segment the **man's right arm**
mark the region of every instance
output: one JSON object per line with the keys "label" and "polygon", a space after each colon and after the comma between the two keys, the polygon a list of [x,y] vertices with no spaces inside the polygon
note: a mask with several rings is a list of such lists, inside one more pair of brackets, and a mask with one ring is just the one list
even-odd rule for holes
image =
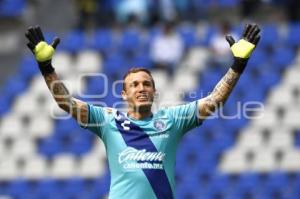
{"label": "man's right arm", "polygon": [[88,107],[87,103],[75,98],[71,96],[68,90],[61,80],[59,79],[57,74],[54,72],[51,73],[46,75],[44,75],[44,78],[48,87],[58,106],[65,111],[72,115],[73,118],[76,119],[79,124],[85,126],[88,122]]}
{"label": "man's right arm", "polygon": [[60,108],[69,113],[78,121],[78,123],[84,126],[88,123],[88,104],[71,96],[68,90],[63,83],[58,77],[51,63],[51,60],[54,53],[56,47],[59,43],[59,38],[55,38],[51,45],[46,43],[42,32],[39,26],[34,27],[30,27],[25,35],[29,41],[27,45],[34,55],[37,62],[40,70],[51,93]]}

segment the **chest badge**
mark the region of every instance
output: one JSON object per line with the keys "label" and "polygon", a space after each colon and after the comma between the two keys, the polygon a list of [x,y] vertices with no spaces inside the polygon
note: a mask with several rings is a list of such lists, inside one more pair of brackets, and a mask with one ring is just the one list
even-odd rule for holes
{"label": "chest badge", "polygon": [[160,132],[164,131],[166,128],[166,124],[161,120],[155,120],[154,122],[154,126],[157,131]]}

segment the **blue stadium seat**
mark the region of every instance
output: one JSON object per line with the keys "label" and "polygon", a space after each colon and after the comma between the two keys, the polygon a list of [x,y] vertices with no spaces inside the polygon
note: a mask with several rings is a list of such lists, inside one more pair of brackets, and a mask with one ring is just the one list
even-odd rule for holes
{"label": "blue stadium seat", "polygon": [[266,183],[266,187],[271,189],[274,190],[285,188],[287,185],[288,187],[289,182],[287,174],[283,172],[272,172],[268,175]]}
{"label": "blue stadium seat", "polygon": [[69,135],[73,133],[72,132],[78,128],[78,123],[73,119],[69,119],[65,120],[56,120],[55,131],[55,136],[62,137],[65,135]]}
{"label": "blue stadium seat", "polygon": [[113,79],[121,79],[121,77],[129,67],[129,64],[122,54],[119,52],[114,52],[110,54],[109,54],[106,59],[105,59],[103,64],[104,68],[104,73],[109,77]]}
{"label": "blue stadium seat", "polygon": [[122,32],[123,33],[121,37],[121,46],[122,51],[127,52],[133,53],[137,52],[141,49],[143,44],[142,41],[141,36],[141,32],[135,28],[132,28],[128,27],[127,29]]}
{"label": "blue stadium seat", "polygon": [[39,152],[47,157],[51,158],[52,157],[58,153],[62,151],[62,145],[60,141],[56,138],[53,138],[51,137],[40,141],[39,146]]}
{"label": "blue stadium seat", "polygon": [[132,66],[139,67],[143,67],[149,69],[153,68],[152,67],[151,59],[150,58],[149,53],[142,50],[142,51],[136,53],[136,55],[132,58],[131,63],[130,65]]}
{"label": "blue stadium seat", "polygon": [[94,49],[102,52],[106,52],[110,51],[113,47],[114,45],[115,47],[115,42],[113,38],[113,33],[110,29],[102,28],[104,29],[99,29],[96,31],[95,32],[93,37],[91,38],[89,46]]}
{"label": "blue stadium seat", "polygon": [[71,178],[63,181],[62,188],[65,196],[67,196],[67,198],[78,197],[80,198],[81,194],[82,196],[85,190],[85,184],[83,179],[82,178],[78,178],[74,177],[75,178]]}
{"label": "blue stadium seat", "polygon": [[91,139],[87,139],[90,137],[87,135],[93,135],[89,133],[78,132],[82,135],[80,136],[75,135],[71,135],[71,142],[70,142],[68,147],[67,148],[68,152],[69,152],[75,155],[82,155],[90,151],[93,146],[92,141]]}
{"label": "blue stadium seat", "polygon": [[289,30],[287,38],[287,44],[291,46],[295,47],[300,45],[300,24],[299,22],[297,23],[291,23],[289,26]]}
{"label": "blue stadium seat", "polygon": [[264,67],[262,65],[266,63],[268,61],[268,57],[269,57],[266,51],[260,47],[257,47],[253,53],[251,57],[248,62],[247,67],[248,70],[252,70],[257,69],[255,70],[260,70]]}
{"label": "blue stadium seat", "polygon": [[27,83],[25,79],[23,78],[21,74],[17,74],[17,75],[12,76],[8,78],[8,79],[5,83],[4,87],[4,91],[5,95],[6,95],[11,99],[18,95],[19,95],[23,92],[24,92],[27,87]]}
{"label": "blue stadium seat", "polygon": [[196,45],[197,45],[196,30],[194,26],[183,25],[178,28],[178,31],[184,43],[185,47],[186,48],[188,49]]}
{"label": "blue stadium seat", "polygon": [[73,30],[65,36],[62,40],[60,47],[61,50],[64,50],[73,53],[77,53],[82,50],[86,48],[86,46],[85,35],[83,31],[77,30]]}
{"label": "blue stadium seat", "polygon": [[[269,47],[273,47],[279,43],[280,43],[280,39],[279,35],[278,28],[275,24],[265,24],[261,29],[261,39],[259,43],[259,46]],[[254,56],[251,56],[251,60],[253,57]],[[256,52],[256,51],[257,50],[253,51]]]}
{"label": "blue stadium seat", "polygon": [[59,190],[60,188],[58,183],[57,180],[56,180],[52,178],[43,178],[37,182],[36,191],[36,195],[40,196],[42,198],[46,198],[50,196],[53,196],[53,194],[59,192]]}
{"label": "blue stadium seat", "polygon": [[21,198],[21,197],[24,193],[28,193],[30,189],[28,181],[24,179],[19,178],[19,179],[12,180],[9,184],[8,187],[8,193],[9,195],[17,198]]}
{"label": "blue stadium seat", "polygon": [[19,66],[19,72],[22,76],[23,77],[27,80],[31,78],[35,75],[39,73],[39,69],[35,59],[34,58],[31,54],[30,55],[23,57]]}
{"label": "blue stadium seat", "polygon": [[290,48],[284,47],[279,47],[281,48],[276,48],[272,56],[272,61],[273,65],[277,65],[280,69],[284,69],[288,66],[293,62],[295,56],[295,52]]}
{"label": "blue stadium seat", "polygon": [[17,17],[21,15],[24,9],[26,4],[26,0],[3,0],[1,1],[0,2],[0,16],[7,17]]}
{"label": "blue stadium seat", "polygon": [[240,0],[218,0],[218,5],[222,7],[233,7],[237,6],[240,2]]}
{"label": "blue stadium seat", "polygon": [[1,117],[9,111],[10,109],[11,100],[7,95],[1,94],[0,97],[0,117]]}

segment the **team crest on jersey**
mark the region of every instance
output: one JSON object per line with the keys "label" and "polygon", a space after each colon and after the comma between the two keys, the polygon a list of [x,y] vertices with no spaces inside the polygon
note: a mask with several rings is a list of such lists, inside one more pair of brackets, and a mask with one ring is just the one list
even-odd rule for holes
{"label": "team crest on jersey", "polygon": [[154,126],[158,132],[164,131],[166,127],[166,124],[161,120],[155,120],[154,122]]}

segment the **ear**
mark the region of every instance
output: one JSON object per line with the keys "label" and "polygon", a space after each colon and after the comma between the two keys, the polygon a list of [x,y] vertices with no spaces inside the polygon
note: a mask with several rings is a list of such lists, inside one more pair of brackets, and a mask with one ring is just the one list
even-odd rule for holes
{"label": "ear", "polygon": [[127,100],[127,96],[126,91],[122,90],[121,92],[122,98],[125,102]]}
{"label": "ear", "polygon": [[154,95],[154,100],[158,100],[160,97],[159,93],[155,90]]}

